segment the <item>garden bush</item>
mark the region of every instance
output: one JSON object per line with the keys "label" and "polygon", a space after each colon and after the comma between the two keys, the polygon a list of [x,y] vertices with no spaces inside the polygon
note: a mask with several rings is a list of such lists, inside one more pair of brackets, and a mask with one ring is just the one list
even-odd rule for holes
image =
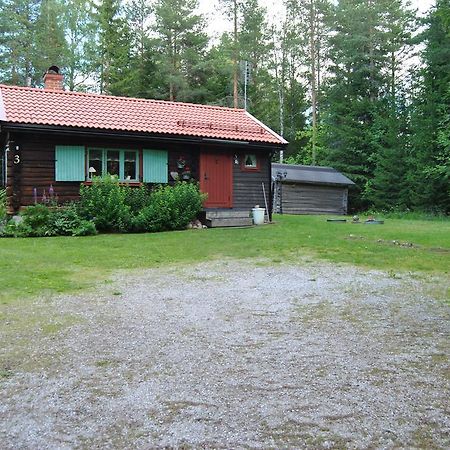
{"label": "garden bush", "polygon": [[133,206],[141,201],[129,193],[130,187],[120,185],[117,177],[112,177],[109,175],[101,177],[94,177],[91,186],[81,186],[80,191],[80,212],[84,219],[93,221],[98,231],[103,231],[126,232],[131,230],[132,222],[132,206],[126,202],[133,198]]}
{"label": "garden bush", "polygon": [[0,189],[0,225],[1,225],[6,221],[7,215],[6,195],[6,190],[4,189]]}
{"label": "garden bush", "polygon": [[26,237],[63,236],[80,236],[96,234],[95,224],[81,218],[78,213],[76,204],[72,204],[59,208],[51,207],[41,204],[27,207],[20,216],[19,220],[11,219],[2,230],[0,235],[4,237]]}
{"label": "garden bush", "polygon": [[184,229],[190,221],[194,220],[202,208],[202,203],[205,197],[200,191],[197,184],[185,182],[181,182],[173,186],[161,186],[157,188],[151,193],[149,205],[141,210],[134,219],[134,231],[163,231]]}
{"label": "garden bush", "polygon": [[137,214],[144,208],[149,205],[150,199],[150,192],[146,185],[138,187],[125,187],[125,193],[126,191],[125,199],[125,203],[130,207],[130,211],[133,216]]}

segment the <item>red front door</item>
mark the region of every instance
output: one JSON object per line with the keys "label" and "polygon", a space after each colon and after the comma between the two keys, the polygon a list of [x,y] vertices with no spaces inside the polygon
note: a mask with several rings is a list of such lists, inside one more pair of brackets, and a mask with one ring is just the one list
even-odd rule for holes
{"label": "red front door", "polygon": [[207,193],[208,197],[204,203],[204,208],[232,208],[232,185],[233,181],[232,174],[232,156],[227,154],[215,153],[202,153],[200,157],[200,188],[203,193]]}

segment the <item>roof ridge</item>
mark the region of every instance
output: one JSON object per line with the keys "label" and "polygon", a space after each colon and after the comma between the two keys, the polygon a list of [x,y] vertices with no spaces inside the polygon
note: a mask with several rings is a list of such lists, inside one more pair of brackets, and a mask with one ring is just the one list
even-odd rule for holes
{"label": "roof ridge", "polygon": [[0,89],[7,88],[5,89],[36,92],[48,94],[66,95],[70,95],[86,97],[105,98],[129,102],[133,101],[137,102],[182,105],[190,107],[210,109],[226,110],[236,112],[244,112],[246,109],[238,108],[233,108],[216,105],[207,105],[198,103],[180,102],[174,101],[131,97],[119,96],[86,92],[59,90],[52,90],[33,87],[10,85],[0,84]]}

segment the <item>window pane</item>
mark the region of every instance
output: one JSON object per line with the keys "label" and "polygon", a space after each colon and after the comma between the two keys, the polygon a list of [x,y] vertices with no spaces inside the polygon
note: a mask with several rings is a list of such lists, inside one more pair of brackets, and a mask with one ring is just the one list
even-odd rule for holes
{"label": "window pane", "polygon": [[115,175],[119,176],[119,170],[120,152],[118,151],[107,151],[107,173],[111,175]]}
{"label": "window pane", "polygon": [[102,174],[102,164],[103,154],[102,150],[90,150],[89,153],[89,177],[92,178],[92,176],[101,176]]}
{"label": "window pane", "polygon": [[137,179],[136,168],[137,170],[136,157],[136,152],[132,151],[134,152],[125,152],[124,157],[124,176],[125,180],[133,180]]}
{"label": "window pane", "polygon": [[257,167],[257,164],[256,155],[252,154],[249,154],[245,155],[245,166],[248,167]]}

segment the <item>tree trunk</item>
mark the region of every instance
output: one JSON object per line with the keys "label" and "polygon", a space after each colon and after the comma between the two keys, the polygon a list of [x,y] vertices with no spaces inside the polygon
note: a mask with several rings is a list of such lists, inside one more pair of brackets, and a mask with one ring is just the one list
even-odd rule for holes
{"label": "tree trunk", "polygon": [[316,72],[316,47],[315,24],[315,0],[310,0],[310,43],[311,73],[311,86],[312,120],[312,164],[315,165],[316,163],[316,153],[317,131],[317,101]]}
{"label": "tree trunk", "polygon": [[237,13],[237,0],[234,0],[234,40],[233,63],[234,67],[233,92],[234,108],[238,108],[238,50],[238,36]]}

